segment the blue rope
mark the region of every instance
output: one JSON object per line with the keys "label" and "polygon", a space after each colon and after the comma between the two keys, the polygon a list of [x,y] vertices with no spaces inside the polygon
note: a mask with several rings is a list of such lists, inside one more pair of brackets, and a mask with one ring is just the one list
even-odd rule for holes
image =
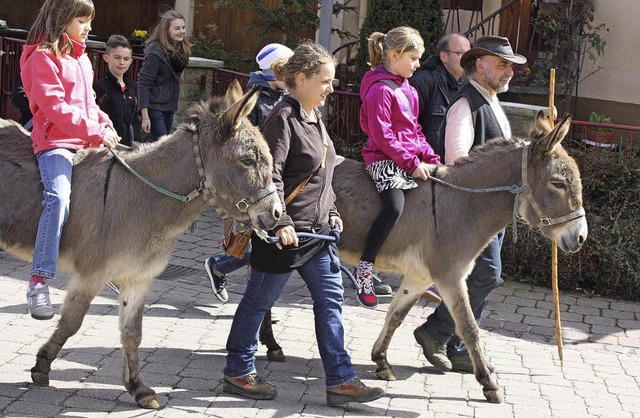
{"label": "blue rope", "polygon": [[[295,232],[298,238],[320,239],[325,241],[325,247],[326,247],[330,257],[330,270],[334,273],[341,271],[348,277],[356,288],[359,287],[352,273],[346,267],[341,264],[339,259],[335,252],[334,247],[330,244],[334,243],[338,243],[340,239],[340,232],[337,228],[333,228],[330,233],[330,235],[326,235],[304,232]],[[266,237],[266,241],[273,244],[278,243],[281,241],[279,237]]]}

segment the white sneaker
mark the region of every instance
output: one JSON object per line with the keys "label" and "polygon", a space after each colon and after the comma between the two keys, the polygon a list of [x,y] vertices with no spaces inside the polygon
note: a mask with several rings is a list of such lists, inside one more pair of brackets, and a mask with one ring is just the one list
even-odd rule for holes
{"label": "white sneaker", "polygon": [[27,297],[27,301],[30,313],[33,318],[39,320],[47,320],[53,318],[54,313],[50,299],[48,286],[39,283],[34,286],[28,288]]}

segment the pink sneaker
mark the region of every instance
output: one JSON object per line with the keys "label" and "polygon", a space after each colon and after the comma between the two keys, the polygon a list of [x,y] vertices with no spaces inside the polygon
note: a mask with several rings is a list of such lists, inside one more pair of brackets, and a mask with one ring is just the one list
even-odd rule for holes
{"label": "pink sneaker", "polygon": [[378,298],[375,292],[373,281],[373,276],[371,273],[367,273],[361,276],[357,274],[357,268],[354,272],[354,276],[358,284],[358,288],[356,293],[359,303],[363,306],[367,308],[375,308],[378,304]]}

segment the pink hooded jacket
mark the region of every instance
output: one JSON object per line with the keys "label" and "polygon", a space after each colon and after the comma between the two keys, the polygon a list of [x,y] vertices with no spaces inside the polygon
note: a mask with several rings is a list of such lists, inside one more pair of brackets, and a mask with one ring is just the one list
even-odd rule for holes
{"label": "pink hooded jacket", "polygon": [[37,45],[25,45],[20,59],[21,76],[33,118],[32,141],[35,154],[50,149],[60,148],[75,150],[87,147],[99,147],[102,143],[106,132],[105,125],[112,125],[108,116],[97,106],[93,89],[93,70],[88,58],[84,53],[86,45],[72,40],[74,49],[73,54],[66,54],[58,58],[50,50],[39,50]]}
{"label": "pink hooded jacket", "polygon": [[[360,112],[360,123],[362,130],[368,135],[367,144],[361,151],[366,165],[376,162],[390,159],[411,175],[421,162],[432,164],[440,164],[440,159],[426,140],[421,127],[417,120],[419,106],[417,92],[409,83],[407,79],[389,72],[381,64],[374,69],[367,72],[363,77],[360,88],[360,97],[362,101]],[[406,96],[412,108],[413,117],[407,109],[403,101],[397,97],[398,92],[394,92],[392,88],[379,80],[388,79],[393,81]]]}

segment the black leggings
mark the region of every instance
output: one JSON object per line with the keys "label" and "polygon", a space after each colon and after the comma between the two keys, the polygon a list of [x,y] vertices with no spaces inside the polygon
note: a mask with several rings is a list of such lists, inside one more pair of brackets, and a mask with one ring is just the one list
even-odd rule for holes
{"label": "black leggings", "polygon": [[364,250],[360,260],[374,263],[377,255],[380,249],[383,245],[392,229],[400,217],[403,211],[405,200],[404,190],[395,188],[385,190],[380,193],[380,197],[382,202],[382,210],[372,224],[367,236]]}

